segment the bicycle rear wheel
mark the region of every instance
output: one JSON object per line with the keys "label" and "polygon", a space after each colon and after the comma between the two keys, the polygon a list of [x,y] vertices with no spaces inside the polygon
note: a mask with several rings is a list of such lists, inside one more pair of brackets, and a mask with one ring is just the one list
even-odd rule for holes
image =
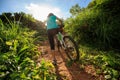
{"label": "bicycle rear wheel", "polygon": [[67,55],[70,60],[75,61],[79,60],[79,52],[78,47],[74,40],[69,36],[64,36],[63,40],[64,40],[66,47],[65,51]]}

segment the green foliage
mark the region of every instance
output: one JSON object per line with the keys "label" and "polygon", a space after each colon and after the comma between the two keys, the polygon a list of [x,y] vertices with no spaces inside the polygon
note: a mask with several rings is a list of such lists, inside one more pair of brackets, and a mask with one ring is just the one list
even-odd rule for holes
{"label": "green foliage", "polygon": [[[29,28],[33,30],[38,30],[38,31],[42,29],[43,31],[44,29],[42,28],[46,25],[43,24],[43,22],[37,20],[32,17],[32,15],[28,14],[23,13],[25,12],[18,12],[20,13],[17,12],[15,13],[2,13],[2,15],[0,15],[0,19],[4,22],[2,23],[11,23],[8,21],[16,22],[18,24],[22,25],[22,27],[27,28],[25,27]],[[4,16],[5,14],[6,16],[7,17]]]}
{"label": "green foliage", "polygon": [[91,7],[90,6],[86,8],[78,14],[74,18],[72,17],[66,20],[65,24],[65,28],[66,32],[67,32],[73,36],[76,40],[77,41],[81,43],[86,43],[94,45],[97,47],[101,48],[102,49],[107,49],[114,48],[119,49],[120,47],[117,45],[120,45],[120,34],[119,36],[120,32],[120,26],[119,28],[120,22],[120,18],[119,20],[120,14],[119,16],[120,9],[119,7],[120,5],[118,0],[114,1],[115,0],[94,0],[94,1],[90,3]]}
{"label": "green foliage", "polygon": [[87,8],[93,8],[96,4],[96,0],[91,1],[88,5]]}
{"label": "green foliage", "polygon": [[[120,46],[119,48],[120,42],[120,26],[119,28],[120,22],[120,4],[118,0],[93,0],[88,6],[88,7],[83,10],[77,15],[75,17],[71,17],[66,20],[65,23],[65,28],[64,26],[65,31],[75,39],[80,47],[80,62],[82,66],[80,67],[84,67],[84,65],[94,65],[95,69],[96,69],[96,73],[101,74],[99,75],[103,74],[106,80],[118,80],[120,76],[120,67],[119,69],[120,63],[120,54],[115,52],[116,49],[120,50]],[[105,51],[100,51],[103,50]]]}
{"label": "green foliage", "polygon": [[43,59],[41,62],[41,64],[39,68],[39,72],[38,70],[40,78],[37,79],[40,79],[41,77],[41,80],[43,79],[44,80],[56,80],[56,76],[53,70],[54,66],[53,67],[52,63],[48,62]]}
{"label": "green foliage", "polygon": [[8,20],[8,22],[7,23],[3,23],[1,19],[0,22],[0,80],[28,80],[26,79],[33,80],[55,80],[55,75],[51,70],[53,69],[53,65],[49,62],[42,60],[40,64],[41,65],[37,65],[37,63],[33,60],[35,59],[34,56],[41,54],[37,51],[37,47],[34,44],[34,42],[36,39],[34,35],[36,34],[36,31],[33,31],[27,28],[20,27],[22,26],[14,21],[15,22],[13,22],[7,18],[6,14],[5,16],[6,20]]}
{"label": "green foliage", "polygon": [[12,80],[16,80],[16,79],[20,80],[22,79],[37,80],[55,80],[56,78],[55,74],[52,72],[54,66],[49,62],[48,62],[43,59],[39,65],[36,65],[33,60],[32,60],[29,58],[25,58],[25,60],[23,60],[23,61],[18,68],[19,68],[19,72],[13,72],[10,76]]}
{"label": "green foliage", "polygon": [[99,75],[103,74],[105,79],[108,80],[119,80],[120,74],[120,67],[119,69],[120,63],[120,53],[115,52],[115,50],[120,50],[120,29],[119,24],[120,26],[120,5],[119,0],[93,0],[93,1],[89,3],[88,7],[87,7],[75,16],[68,18],[65,22],[65,28],[64,26],[65,31],[75,39],[79,44],[78,44],[80,47],[80,62],[83,68],[84,68],[84,65],[94,65],[95,69],[96,69],[96,73],[101,74]]}
{"label": "green foliage", "polygon": [[73,6],[72,6],[70,10],[70,13],[74,16],[78,14],[80,11],[81,13],[81,9],[79,5],[77,4]]}
{"label": "green foliage", "polygon": [[80,62],[81,60],[81,65],[93,65],[95,67],[96,71],[96,72],[98,75],[101,74],[99,75],[103,74],[106,80],[111,80],[113,79],[118,80],[120,75],[120,71],[119,73],[120,69],[119,67],[120,65],[120,57],[119,53],[115,53],[114,51],[109,51],[103,52],[105,51],[99,51],[89,47],[81,46],[80,50],[81,54],[81,58]]}

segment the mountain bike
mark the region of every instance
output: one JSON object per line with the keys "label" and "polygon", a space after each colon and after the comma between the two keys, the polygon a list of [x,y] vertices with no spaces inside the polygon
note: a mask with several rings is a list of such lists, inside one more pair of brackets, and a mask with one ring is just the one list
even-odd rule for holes
{"label": "mountain bike", "polygon": [[56,33],[57,37],[57,46],[59,51],[61,47],[63,50],[64,48],[65,53],[66,53],[68,58],[72,61],[78,61],[79,59],[79,50],[77,45],[73,38],[69,36],[67,36],[63,34],[61,34],[63,33],[59,31],[57,35]]}

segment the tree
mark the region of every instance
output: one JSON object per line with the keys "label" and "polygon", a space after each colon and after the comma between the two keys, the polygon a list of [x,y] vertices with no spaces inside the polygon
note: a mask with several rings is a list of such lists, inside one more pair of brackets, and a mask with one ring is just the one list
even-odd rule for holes
{"label": "tree", "polygon": [[93,8],[96,4],[96,0],[91,1],[88,5],[87,8]]}
{"label": "tree", "polygon": [[12,13],[8,12],[10,13],[2,13],[2,16],[1,14],[0,19],[4,22],[8,23],[8,19],[7,21],[6,16],[10,21],[13,20],[12,15]]}
{"label": "tree", "polygon": [[[34,29],[34,30],[39,30],[42,29],[44,26],[43,22],[37,20],[31,14],[27,14],[23,12],[16,12],[16,13],[11,13],[9,12],[9,13],[2,13],[2,15],[0,15],[0,18],[2,20],[3,23],[9,23],[8,20],[12,22],[20,23],[22,25],[22,27],[27,27],[33,30]],[[7,19],[9,19],[7,20]],[[6,16],[6,17],[5,17]],[[7,19],[6,18],[7,18]]]}
{"label": "tree", "polygon": [[82,10],[78,4],[77,4],[73,6],[72,6],[69,12],[73,15],[71,16],[76,16],[77,14],[81,12],[81,10]]}

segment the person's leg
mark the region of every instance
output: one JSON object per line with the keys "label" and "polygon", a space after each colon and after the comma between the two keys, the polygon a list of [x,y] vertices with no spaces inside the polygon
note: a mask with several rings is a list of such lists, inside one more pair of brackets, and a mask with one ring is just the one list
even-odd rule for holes
{"label": "person's leg", "polygon": [[54,30],[49,30],[48,33],[48,37],[51,50],[51,52],[53,60],[53,64],[56,65],[56,61],[55,52],[55,48],[54,35]]}

